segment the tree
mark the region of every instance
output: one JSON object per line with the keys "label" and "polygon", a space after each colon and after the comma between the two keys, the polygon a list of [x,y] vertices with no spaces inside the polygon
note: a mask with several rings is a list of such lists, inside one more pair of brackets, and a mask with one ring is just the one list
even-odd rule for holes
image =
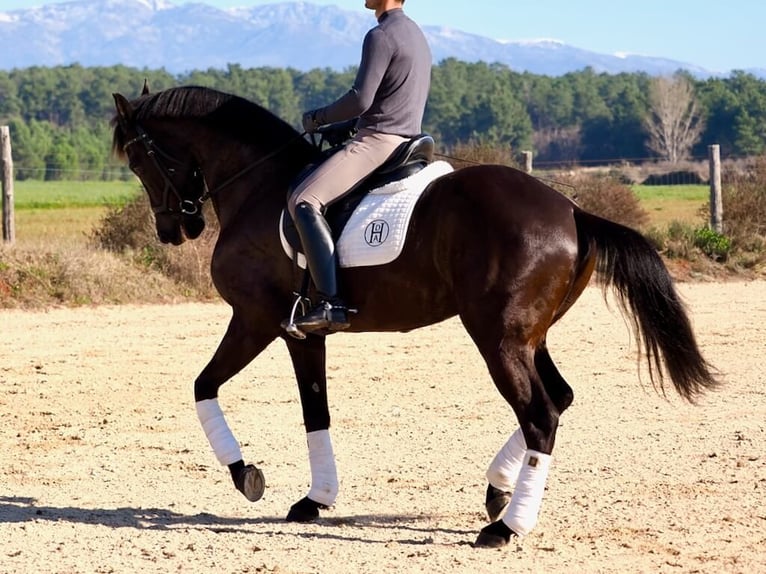
{"label": "tree", "polygon": [[687,77],[681,74],[677,74],[671,77],[656,77],[649,82],[649,109],[644,124],[649,137],[647,147],[672,163],[676,163],[690,155],[691,148],[701,136],[704,124],[699,112],[693,84]]}

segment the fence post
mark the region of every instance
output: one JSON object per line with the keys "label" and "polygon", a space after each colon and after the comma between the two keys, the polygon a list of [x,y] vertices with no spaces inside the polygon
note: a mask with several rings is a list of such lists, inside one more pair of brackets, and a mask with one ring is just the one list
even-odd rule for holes
{"label": "fence post", "polygon": [[723,229],[723,214],[721,173],[720,152],[720,146],[716,144],[708,147],[709,152],[710,194],[710,227],[718,233],[722,233]]}
{"label": "fence post", "polygon": [[531,174],[533,169],[533,155],[532,151],[522,151],[521,153],[523,158],[524,166],[524,171],[529,174]]}
{"label": "fence post", "polygon": [[13,244],[15,240],[14,207],[13,178],[13,164],[12,160],[10,132],[8,126],[0,126],[0,181],[2,189],[2,227],[3,239],[5,242]]}

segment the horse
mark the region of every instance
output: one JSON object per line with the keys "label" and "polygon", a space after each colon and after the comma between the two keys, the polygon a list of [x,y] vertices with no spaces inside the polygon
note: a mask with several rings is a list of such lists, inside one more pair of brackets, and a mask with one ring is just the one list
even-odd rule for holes
{"label": "horse", "polygon": [[[595,276],[605,293],[614,292],[648,367],[652,386],[664,395],[668,378],[677,392],[690,402],[718,384],[717,373],[700,351],[685,307],[663,260],[651,244],[640,232],[582,210],[574,201],[531,175],[509,166],[472,165],[443,174],[429,183],[415,204],[401,253],[387,264],[339,268],[339,288],[345,300],[357,310],[348,332],[406,332],[457,316],[482,356],[496,389],[511,407],[517,421],[497,422],[513,432],[489,464],[484,505],[490,522],[479,530],[473,546],[496,548],[528,534],[537,523],[561,414],[570,406],[575,395],[554,364],[547,346],[547,330],[563,317]],[[266,486],[262,470],[246,462],[218,403],[219,388],[260,354],[273,341],[280,337],[287,346],[298,387],[308,446],[311,479],[309,492],[290,507],[285,520],[309,523],[334,504],[339,488],[331,437],[326,370],[326,335],[314,333],[295,338],[285,331],[283,321],[295,304],[295,290],[304,273],[286,254],[278,230],[289,188],[306,166],[321,160],[322,151],[289,124],[261,106],[239,96],[197,86],[181,86],[150,94],[146,87],[133,101],[114,93],[113,152],[127,162],[148,193],[159,241],[176,245],[198,236],[205,226],[201,205],[210,200],[220,228],[211,263],[211,276],[218,293],[231,307],[233,313],[219,346],[194,382],[194,397],[199,420],[217,460],[229,470],[233,484],[250,502],[260,499]]]}

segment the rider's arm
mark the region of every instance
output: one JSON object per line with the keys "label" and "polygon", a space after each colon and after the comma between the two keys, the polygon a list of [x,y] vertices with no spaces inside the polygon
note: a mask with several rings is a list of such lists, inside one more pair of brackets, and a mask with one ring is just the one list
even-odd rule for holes
{"label": "rider's arm", "polygon": [[340,98],[331,104],[315,111],[317,123],[321,125],[352,119],[361,115],[372,105],[376,93],[392,58],[393,50],[384,31],[378,28],[374,28],[368,32],[364,39],[360,66],[352,88]]}

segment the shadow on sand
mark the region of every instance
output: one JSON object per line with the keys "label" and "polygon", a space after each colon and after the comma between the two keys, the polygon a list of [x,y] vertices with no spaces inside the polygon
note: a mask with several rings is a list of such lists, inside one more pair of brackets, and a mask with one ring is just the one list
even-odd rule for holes
{"label": "shadow on sand", "polygon": [[[412,525],[425,519],[422,515],[357,515],[338,518],[322,518],[308,526],[286,522],[283,517],[225,517],[208,513],[184,514],[161,508],[133,508],[127,507],[111,509],[39,506],[35,498],[0,496],[0,525],[36,522],[65,523],[103,526],[111,528],[132,528],[142,530],[164,530],[203,529],[216,533],[255,533],[378,543],[388,543],[395,539],[398,543],[421,545],[433,543],[432,534],[455,535],[468,538],[475,533],[470,530],[449,529]],[[371,529],[391,533],[380,540],[354,535],[355,531]],[[401,540],[393,531],[408,531],[414,533],[417,538]],[[253,528],[270,525],[276,527],[272,529]],[[321,526],[323,530],[318,530],[315,526]],[[296,532],[297,527],[305,530]]]}

